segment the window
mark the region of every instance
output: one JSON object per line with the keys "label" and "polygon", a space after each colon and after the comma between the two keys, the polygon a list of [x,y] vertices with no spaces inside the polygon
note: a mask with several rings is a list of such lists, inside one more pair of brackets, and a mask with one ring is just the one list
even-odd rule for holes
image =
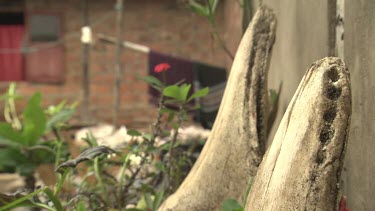
{"label": "window", "polygon": [[30,50],[26,54],[26,63],[25,76],[27,81],[43,83],[60,83],[64,82],[64,47],[62,42],[58,42],[62,39],[62,32],[61,15],[53,12],[30,12],[27,17],[28,42],[27,46]]}
{"label": "window", "polygon": [[33,42],[45,42],[58,41],[60,32],[60,26],[59,19],[56,15],[40,14],[30,15],[30,27],[29,25],[30,40]]}

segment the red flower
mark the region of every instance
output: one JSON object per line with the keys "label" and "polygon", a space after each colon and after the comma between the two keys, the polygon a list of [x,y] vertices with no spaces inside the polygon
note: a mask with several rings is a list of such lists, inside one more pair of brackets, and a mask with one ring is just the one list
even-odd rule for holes
{"label": "red flower", "polygon": [[167,71],[171,67],[170,64],[166,63],[161,63],[159,64],[154,67],[154,71],[157,73],[159,73]]}
{"label": "red flower", "polygon": [[349,211],[349,208],[346,207],[346,198],[344,195],[341,199],[340,204],[339,211]]}

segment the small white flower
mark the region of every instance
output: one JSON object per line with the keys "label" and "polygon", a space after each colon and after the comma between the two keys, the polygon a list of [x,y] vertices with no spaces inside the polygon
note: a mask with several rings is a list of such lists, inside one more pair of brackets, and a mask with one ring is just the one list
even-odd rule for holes
{"label": "small white flower", "polygon": [[129,160],[130,160],[132,164],[139,165],[140,165],[142,158],[139,156],[133,154],[129,156]]}

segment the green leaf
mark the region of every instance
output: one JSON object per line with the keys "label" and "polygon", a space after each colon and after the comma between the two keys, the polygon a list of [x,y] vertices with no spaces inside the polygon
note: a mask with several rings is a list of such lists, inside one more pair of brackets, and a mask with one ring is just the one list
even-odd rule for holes
{"label": "green leaf", "polygon": [[243,203],[243,207],[247,207],[246,206],[247,199],[251,189],[252,183],[253,185],[253,178],[254,180],[253,176],[251,179],[250,177],[250,181],[247,187],[246,193]]}
{"label": "green leaf", "polygon": [[171,135],[171,131],[167,130],[162,130],[161,132],[161,136],[164,137],[170,136]]}
{"label": "green leaf", "polygon": [[219,0],[209,0],[208,2],[210,5],[211,10],[211,14],[214,14],[215,10],[216,10],[217,6]]}
{"label": "green leaf", "polygon": [[209,17],[210,13],[209,12],[209,8],[199,3],[198,3],[194,0],[189,0],[189,6],[191,10],[199,15],[203,16],[204,17]]}
{"label": "green leaf", "polygon": [[187,102],[187,97],[191,87],[191,84],[182,84],[180,88],[181,96],[181,100],[185,102],[186,100]]}
{"label": "green leaf", "polygon": [[163,172],[165,172],[166,171],[166,167],[164,163],[159,161],[155,163],[155,168],[160,171]]}
{"label": "green leaf", "polygon": [[30,199],[41,192],[44,191],[45,188],[41,189],[40,189],[29,194],[21,197],[18,197],[14,200],[9,203],[6,204],[0,207],[0,211],[12,210],[13,209],[20,206],[20,204],[29,203],[31,203]]}
{"label": "green leaf", "polygon": [[4,148],[0,149],[0,168],[1,170],[6,172],[11,173],[17,172],[23,176],[27,176],[33,173],[37,165],[24,155],[19,149],[15,148],[7,147],[9,148]]}
{"label": "green leaf", "polygon": [[239,203],[234,199],[227,199],[223,204],[221,208],[221,211],[243,211],[243,209]]}
{"label": "green leaf", "polygon": [[162,191],[163,192],[159,192],[155,194],[155,198],[153,204],[153,210],[157,210],[161,204],[162,201],[164,197],[164,192]]}
{"label": "green leaf", "polygon": [[55,171],[61,173],[62,173],[69,167],[74,168],[81,162],[88,160],[90,160],[102,154],[108,154],[117,153],[114,150],[106,146],[98,146],[87,149],[83,152],[77,157],[75,159],[69,160],[61,164],[57,167]]}
{"label": "green leaf", "polygon": [[43,192],[47,195],[54,205],[57,211],[62,211],[64,210],[60,201],[58,198],[58,197],[55,196],[51,190],[52,189],[49,189],[48,187],[44,189]]}
{"label": "green leaf", "polygon": [[176,122],[171,125],[173,129],[177,131],[179,129],[180,125],[178,122]]}
{"label": "green leaf", "polygon": [[22,176],[27,176],[32,175],[35,171],[37,167],[38,166],[34,163],[29,161],[24,161],[26,162],[21,163],[16,166],[16,171]]}
{"label": "green leaf", "polygon": [[188,102],[194,99],[206,96],[209,92],[209,87],[205,87],[207,88],[201,89],[199,90],[194,93],[189,97]]}
{"label": "green leaf", "polygon": [[56,154],[52,147],[55,144],[52,142],[45,142],[41,144],[33,146],[34,147],[27,148],[31,154],[32,160],[36,165],[47,163],[54,163]]}
{"label": "green leaf", "polygon": [[142,137],[148,141],[150,141],[152,138],[152,134],[142,134]]}
{"label": "green leaf", "polygon": [[65,100],[61,102],[57,105],[56,106],[52,105],[48,107],[46,111],[47,111],[48,114],[53,115],[60,112],[64,107],[66,105],[66,101]]}
{"label": "green leaf", "polygon": [[177,100],[181,102],[186,102],[189,91],[190,91],[191,85],[186,84],[182,84],[181,86],[174,85],[168,86],[163,90],[163,94],[164,96],[172,98]]}
{"label": "green leaf", "polygon": [[170,113],[168,116],[167,121],[168,123],[172,122],[173,118],[174,120],[175,114],[176,113]]}
{"label": "green leaf", "polygon": [[17,147],[17,146],[26,145],[26,142],[24,138],[19,131],[14,130],[11,125],[11,124],[2,122],[1,124],[0,122],[0,144],[3,145]]}
{"label": "green leaf", "polygon": [[188,119],[188,115],[186,111],[187,110],[182,109],[184,110],[181,110],[179,115],[180,115],[182,120],[187,121]]}
{"label": "green leaf", "polygon": [[[3,206],[12,202],[24,196],[20,195],[22,194],[11,195],[0,193],[0,206]],[[11,208],[15,208],[21,206],[30,206],[32,205],[32,201],[28,200],[26,200],[18,204]]]}
{"label": "green leaf", "polygon": [[147,146],[144,150],[144,152],[149,153],[157,152],[157,147],[153,146],[154,145],[151,145]]}
{"label": "green leaf", "polygon": [[87,136],[81,139],[86,142],[90,147],[94,147],[98,146],[98,143],[96,138],[93,134],[92,131],[89,131],[88,134],[85,135]]}
{"label": "green leaf", "polygon": [[47,123],[45,114],[41,106],[41,98],[42,98],[40,93],[35,93],[30,99],[27,104],[23,112],[23,124],[22,135],[26,142],[28,146],[31,146],[36,144],[44,133],[46,128],[46,123]]}
{"label": "green leaf", "polygon": [[279,93],[277,93],[277,91],[273,89],[270,89],[269,92],[269,100],[272,105],[276,103],[278,98]]}
{"label": "green leaf", "polygon": [[128,135],[133,136],[141,136],[142,135],[139,131],[132,129],[130,130],[128,130],[127,133]]}
{"label": "green leaf", "polygon": [[164,86],[164,83],[160,81],[160,80],[153,76],[149,75],[148,76],[142,77],[139,78],[144,81],[148,84],[154,88],[159,91],[161,91]]}
{"label": "green leaf", "polygon": [[167,86],[163,91],[163,95],[169,97],[176,99],[180,99],[180,87],[176,85],[170,85],[172,86]]}
{"label": "green leaf", "polygon": [[12,148],[4,148],[0,149],[0,170],[9,173],[13,173],[16,171],[16,167],[20,160],[21,161],[27,161],[27,160],[24,156],[18,149]]}
{"label": "green leaf", "polygon": [[148,207],[147,206],[144,196],[143,195],[137,203],[137,204],[136,208],[143,211],[146,210],[147,210]]}
{"label": "green leaf", "polygon": [[147,194],[144,194],[144,197],[146,202],[147,208],[153,208],[153,198],[149,193],[145,193]]}
{"label": "green leaf", "polygon": [[84,201],[80,201],[77,206],[77,211],[86,211],[85,205]]}
{"label": "green leaf", "polygon": [[163,108],[161,109],[160,110],[161,115],[162,114],[169,113],[175,113],[176,111],[172,109],[167,108]]}
{"label": "green leaf", "polygon": [[169,150],[169,149],[171,145],[171,143],[169,142],[164,144],[163,144],[157,148],[160,150]]}
{"label": "green leaf", "polygon": [[46,130],[49,131],[53,128],[57,128],[61,126],[69,120],[74,113],[75,110],[70,108],[63,108],[58,112],[53,114],[49,119],[47,123]]}

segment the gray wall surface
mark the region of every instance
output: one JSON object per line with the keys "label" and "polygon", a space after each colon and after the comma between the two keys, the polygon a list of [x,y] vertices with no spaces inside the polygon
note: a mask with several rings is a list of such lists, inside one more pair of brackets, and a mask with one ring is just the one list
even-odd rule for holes
{"label": "gray wall surface", "polygon": [[347,175],[346,176],[345,191],[348,198],[349,207],[354,211],[371,210],[375,210],[375,202],[374,198],[375,186],[375,98],[375,17],[375,0],[363,0],[359,1],[345,0],[345,26],[344,48],[345,62],[351,73],[352,98],[353,104],[351,126],[349,142],[346,160]]}
{"label": "gray wall surface", "polygon": [[276,40],[273,49],[268,80],[270,89],[277,89],[282,82],[282,87],[276,120],[271,131],[269,144],[271,142],[283,115],[304,74],[313,62],[329,55],[330,49],[328,41],[329,39],[329,29],[328,4],[326,0],[287,0],[283,1],[279,0],[265,0],[264,4],[272,8],[276,14],[278,23],[277,24]]}
{"label": "gray wall surface", "polygon": [[[344,28],[345,32],[344,43],[344,60],[351,73],[351,79],[353,107],[351,126],[348,149],[346,157],[343,179],[344,188],[342,193],[347,196],[349,209],[357,211],[368,210],[375,210],[375,202],[373,194],[375,188],[375,90],[375,0],[363,0],[359,1],[345,0],[345,7]],[[326,56],[332,55],[336,47],[332,43],[332,30],[336,25],[332,21],[336,15],[336,1],[328,0],[263,0],[264,4],[275,10],[278,20],[276,40],[270,65],[269,80],[269,88],[277,89],[281,81],[283,85],[278,114],[270,135],[270,144],[282,117],[303,75],[313,62]]]}

